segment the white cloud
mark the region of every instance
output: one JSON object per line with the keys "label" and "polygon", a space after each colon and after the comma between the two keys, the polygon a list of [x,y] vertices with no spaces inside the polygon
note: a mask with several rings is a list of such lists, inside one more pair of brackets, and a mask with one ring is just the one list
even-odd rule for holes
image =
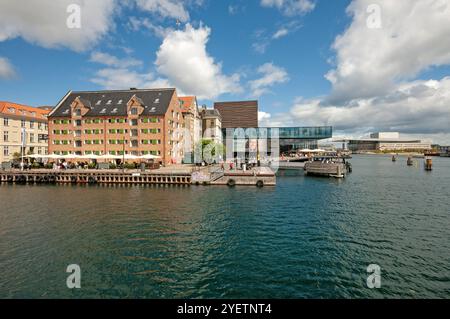
{"label": "white cloud", "polygon": [[333,88],[329,101],[333,103],[344,102],[353,98],[370,97],[384,94],[389,91],[392,86],[402,81],[414,79],[420,72],[430,67],[445,65],[450,63],[450,29],[450,3],[446,0],[379,0],[375,2],[380,6],[381,28],[369,28],[367,22],[374,12],[367,12],[369,6],[373,0],[354,0],[346,10],[354,19],[347,30],[334,41],[333,48],[336,52],[336,68],[330,71],[325,77],[331,81]]}
{"label": "white cloud", "polygon": [[[140,9],[155,13],[164,18],[172,18],[180,20],[182,22],[187,22],[190,18],[188,10],[186,9],[186,5],[188,5],[194,1],[178,0],[136,0],[136,4]],[[194,2],[198,4],[202,2],[197,0]]]}
{"label": "white cloud", "polygon": [[229,5],[228,7],[228,11],[230,15],[233,15],[237,13],[238,8],[237,6]]}
{"label": "white cloud", "polygon": [[281,11],[284,15],[291,16],[304,14],[314,10],[315,6],[314,2],[310,0],[261,0],[261,5],[265,7],[275,7]]}
{"label": "white cloud", "polygon": [[303,26],[297,21],[291,21],[291,22],[280,25],[276,31],[272,35],[264,29],[259,29],[254,32],[254,37],[256,40],[252,45],[252,47],[256,52],[261,54],[265,53],[267,49],[273,41],[278,40],[289,35],[290,34],[295,32]]}
{"label": "white cloud", "polygon": [[206,47],[211,31],[208,27],[201,26],[196,29],[189,24],[187,24],[184,30],[178,30],[170,32],[165,38],[157,53],[157,58],[155,63],[158,72],[168,78],[168,81],[187,94],[197,95],[199,98],[212,99],[224,93],[238,92],[241,90],[239,84],[239,75],[235,74],[228,76],[222,73],[221,63],[215,62],[213,57],[208,54]]}
{"label": "white cloud", "polygon": [[0,58],[0,79],[8,79],[13,78],[16,74],[16,73],[13,66],[11,64],[8,59],[1,57]]}
{"label": "white cloud", "polygon": [[367,20],[374,12],[367,12],[372,0],[354,0],[347,9],[353,20],[347,30],[335,40],[333,47],[336,52],[336,68],[325,75],[332,83],[332,93],[328,96],[305,100],[299,98],[287,113],[273,113],[264,124],[273,126],[298,125],[333,125],[335,134],[359,136],[376,131],[398,131],[405,135],[419,137],[441,143],[450,143],[450,77],[426,80],[417,79],[421,72],[430,68],[450,64],[450,42],[445,40],[450,37],[450,3],[446,0],[378,0],[381,10],[381,29],[372,29],[368,27]]}
{"label": "white cloud", "polygon": [[144,28],[151,31],[154,35],[160,38],[165,38],[170,32],[174,31],[174,28],[170,27],[164,27],[160,25],[155,24],[148,18],[144,18],[130,17],[129,22],[129,27],[130,27],[132,31],[137,31],[143,28]]}
{"label": "white cloud", "polygon": [[350,134],[362,134],[377,131],[398,131],[409,134],[421,134],[450,136],[450,77],[446,77],[440,80],[421,80],[403,83],[396,86],[389,93],[373,98],[365,98],[355,99],[344,106],[336,105],[324,105],[322,99],[312,99],[308,100],[298,99],[288,113],[273,114],[268,124],[272,126],[287,125],[300,125],[305,126],[330,125],[334,127],[335,132],[342,132]]}
{"label": "white cloud", "polygon": [[263,111],[259,111],[258,114],[258,121],[260,122],[270,120],[271,116],[271,114]]}
{"label": "white cloud", "polygon": [[290,79],[285,69],[277,66],[272,63],[265,63],[257,69],[257,73],[261,75],[261,77],[255,80],[248,82],[251,90],[252,96],[257,97],[270,92],[270,87],[274,86],[274,85],[286,82]]}
{"label": "white cloud", "polygon": [[170,83],[166,79],[156,78],[152,73],[138,73],[138,72],[123,68],[107,68],[97,71],[96,75],[90,81],[99,85],[105,89],[127,89],[131,87],[142,88],[150,88],[171,87]]}
{"label": "white cloud", "polygon": [[92,62],[99,63],[104,65],[116,67],[121,68],[125,68],[137,66],[141,66],[143,64],[142,61],[132,58],[130,58],[120,59],[114,56],[107,53],[96,51],[98,52],[93,52],[90,57],[90,61]]}
{"label": "white cloud", "polygon": [[[94,1],[72,0],[27,0],[26,2],[14,0],[2,0],[0,3],[0,42],[10,39],[21,37],[27,41],[47,48],[66,47],[78,51],[84,51],[99,41],[112,27],[112,17],[116,9],[116,4],[115,0],[98,0]],[[81,29],[69,29],[66,23],[70,13],[67,13],[67,8],[69,4],[78,4],[81,8]]]}
{"label": "white cloud", "polygon": [[288,35],[290,31],[285,28],[280,28],[282,29],[277,30],[272,37],[274,39],[278,39]]}

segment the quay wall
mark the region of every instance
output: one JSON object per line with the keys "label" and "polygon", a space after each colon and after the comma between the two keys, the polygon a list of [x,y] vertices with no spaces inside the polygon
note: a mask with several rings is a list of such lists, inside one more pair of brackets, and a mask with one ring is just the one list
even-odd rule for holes
{"label": "quay wall", "polygon": [[39,170],[37,171],[4,171],[0,172],[0,181],[3,183],[18,183],[23,184],[27,183],[48,184],[58,183],[79,184],[160,184],[187,185],[191,184],[191,174],[156,174],[144,172],[131,172],[91,170],[61,171],[49,171]]}
{"label": "quay wall", "polygon": [[57,184],[61,183],[66,184],[126,184],[149,185],[153,184],[162,185],[221,185],[236,186],[240,185],[247,186],[257,186],[259,187],[276,185],[276,175],[272,172],[263,172],[225,173],[219,174],[215,172],[206,176],[209,178],[200,181],[194,172],[166,172],[150,171],[146,172],[134,171],[104,170],[64,170],[60,171],[50,170],[34,170],[30,171],[10,170],[2,170],[0,173],[0,182],[14,184]]}

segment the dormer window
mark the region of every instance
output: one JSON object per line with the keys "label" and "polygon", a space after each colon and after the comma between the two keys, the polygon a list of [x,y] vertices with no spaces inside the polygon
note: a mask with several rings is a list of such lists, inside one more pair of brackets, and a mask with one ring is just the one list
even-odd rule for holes
{"label": "dormer window", "polygon": [[118,110],[119,109],[115,108],[110,112],[114,114],[118,112]]}
{"label": "dormer window", "polygon": [[102,101],[103,100],[98,100],[96,103],[96,105],[100,105]]}
{"label": "dormer window", "polygon": [[105,114],[107,109],[105,108],[103,108],[100,112],[100,114]]}
{"label": "dormer window", "polygon": [[10,113],[15,113],[15,109],[14,108],[10,108],[8,109]]}
{"label": "dormer window", "polygon": [[123,101],[122,99],[118,101],[119,106],[120,105],[124,102]]}
{"label": "dormer window", "polygon": [[108,100],[106,104],[109,105],[113,104],[112,103],[112,100]]}
{"label": "dormer window", "polygon": [[155,104],[158,104],[160,101],[159,97],[158,99],[157,97],[154,101]]}
{"label": "dormer window", "polygon": [[151,112],[155,112],[156,111],[156,107],[152,107],[150,111]]}

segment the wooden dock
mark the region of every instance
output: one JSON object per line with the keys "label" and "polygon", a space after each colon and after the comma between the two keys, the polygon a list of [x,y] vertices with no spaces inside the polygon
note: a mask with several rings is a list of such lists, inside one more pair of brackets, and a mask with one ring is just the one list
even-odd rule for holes
{"label": "wooden dock", "polygon": [[236,186],[240,185],[264,187],[276,185],[276,177],[274,172],[268,168],[261,167],[248,171],[222,171],[216,166],[198,169],[191,167],[168,167],[160,169],[147,171],[133,170],[62,170],[51,170],[47,169],[29,170],[0,170],[0,182],[10,184],[87,184],[91,185],[102,184],[170,185],[221,185]]}
{"label": "wooden dock", "polygon": [[0,171],[0,182],[5,183],[30,184],[60,184],[58,183],[70,184],[149,184],[191,185],[191,174],[179,172],[175,173],[166,173],[147,171],[143,172],[135,170],[124,171],[118,170],[33,170],[27,171],[12,170],[8,171]]}

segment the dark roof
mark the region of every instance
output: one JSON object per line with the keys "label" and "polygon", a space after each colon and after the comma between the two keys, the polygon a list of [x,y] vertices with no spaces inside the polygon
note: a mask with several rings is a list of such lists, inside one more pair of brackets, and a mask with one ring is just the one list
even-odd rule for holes
{"label": "dark roof", "polygon": [[220,112],[218,110],[214,109],[203,109],[202,112],[203,117],[216,117],[221,118]]}
{"label": "dark roof", "polygon": [[258,128],[258,101],[254,100],[255,101],[245,101],[223,102],[214,102],[214,108],[220,112],[222,119],[222,128]]}
{"label": "dark roof", "polygon": [[50,117],[64,117],[71,116],[70,111],[70,107],[73,101],[78,97],[83,104],[90,108],[85,116],[89,117],[106,116],[127,116],[127,103],[135,94],[139,102],[143,104],[145,108],[142,115],[163,115],[166,113],[175,90],[173,87],[168,89],[123,90],[95,91],[89,91],[69,92],[63,99],[50,115]]}

